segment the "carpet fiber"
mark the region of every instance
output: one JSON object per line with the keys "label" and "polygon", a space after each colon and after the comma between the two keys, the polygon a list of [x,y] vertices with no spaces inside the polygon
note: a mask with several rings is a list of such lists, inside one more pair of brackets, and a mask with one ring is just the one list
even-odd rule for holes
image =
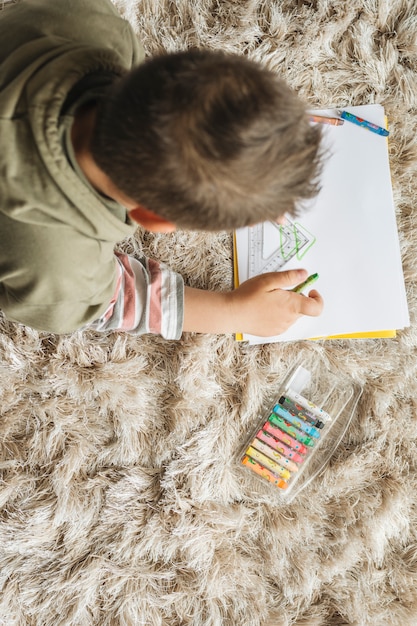
{"label": "carpet fiber", "polygon": [[[0,625],[5,626],[366,626],[417,626],[417,402],[415,317],[417,309],[416,153],[417,99],[417,6],[414,0],[319,0],[308,2],[261,0],[119,0],[116,5],[140,36],[148,54],[163,49],[171,51],[197,45],[240,52],[262,61],[285,78],[314,107],[382,103],[389,117],[391,133],[389,145],[396,210],[412,326],[391,340],[337,341],[244,347],[230,336],[185,335],[176,343],[159,338],[85,332],[63,337],[39,333],[0,319]],[[235,457],[245,434],[289,367],[300,357],[313,368],[318,361],[339,375],[364,384],[364,393],[348,433],[323,474],[290,505],[279,505],[238,470]],[[137,237],[121,242],[122,250],[151,255],[172,265],[193,286],[228,290],[232,284],[232,248],[230,234],[179,233],[153,236],[138,231]]]}

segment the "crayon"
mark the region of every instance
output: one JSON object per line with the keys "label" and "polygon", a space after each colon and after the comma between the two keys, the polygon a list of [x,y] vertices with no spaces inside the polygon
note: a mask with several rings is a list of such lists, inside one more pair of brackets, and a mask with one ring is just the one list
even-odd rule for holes
{"label": "crayon", "polygon": [[274,450],[285,457],[285,458],[290,459],[296,463],[301,463],[304,461],[304,457],[274,437],[273,435],[266,431],[261,429],[256,435],[257,439],[265,443]]}
{"label": "crayon", "polygon": [[288,486],[287,482],[276,476],[270,471],[264,467],[255,460],[246,455],[242,459],[242,464],[249,468],[257,474],[268,481],[275,485],[281,489],[286,489]]}
{"label": "crayon", "polygon": [[344,120],[339,117],[322,116],[313,114],[309,114],[309,119],[311,122],[327,124],[338,126],[344,124]]}
{"label": "crayon", "polygon": [[314,446],[315,440],[308,436],[301,431],[287,423],[283,418],[273,413],[269,416],[269,420],[272,424],[302,443],[310,447]]}
{"label": "crayon", "polygon": [[279,415],[284,418],[286,422],[288,422],[294,426],[298,429],[303,431],[307,434],[317,439],[320,437],[320,433],[318,429],[311,425],[306,423],[305,421],[293,415],[279,404],[274,406],[273,411],[275,414]]}
{"label": "crayon", "polygon": [[389,135],[389,131],[386,129],[368,121],[361,118],[349,112],[345,111],[337,111],[341,118],[373,132],[377,134],[385,137]]}
{"label": "crayon", "polygon": [[308,449],[305,445],[298,441],[294,439],[289,435],[278,428],[274,427],[269,421],[263,425],[262,430],[266,431],[275,437],[294,450],[301,454],[305,454]]}
{"label": "crayon", "polygon": [[319,277],[318,273],[314,273],[316,274],[309,275],[307,279],[295,287],[290,291],[292,291],[296,293],[300,293],[305,289],[318,280]]}
{"label": "crayon", "polygon": [[324,422],[331,421],[331,416],[322,409],[309,400],[305,398],[291,389],[289,388],[285,390],[285,394],[289,399],[298,404],[309,411],[309,413],[315,415],[319,419]]}
{"label": "crayon", "polygon": [[284,396],[280,396],[279,402],[285,409],[294,415],[308,422],[318,429],[322,429],[324,427],[324,423],[315,416],[311,414],[305,409],[288,398]]}
{"label": "crayon", "polygon": [[257,438],[255,438],[251,444],[252,447],[257,449],[268,457],[275,461],[280,465],[285,468],[292,472],[297,472],[299,468],[296,463],[278,453],[278,452],[270,447],[265,443]]}
{"label": "crayon", "polygon": [[271,459],[256,449],[251,446],[249,446],[245,454],[256,460],[263,466],[269,469],[276,475],[288,480],[291,476],[290,471],[286,469],[281,466],[275,461]]}

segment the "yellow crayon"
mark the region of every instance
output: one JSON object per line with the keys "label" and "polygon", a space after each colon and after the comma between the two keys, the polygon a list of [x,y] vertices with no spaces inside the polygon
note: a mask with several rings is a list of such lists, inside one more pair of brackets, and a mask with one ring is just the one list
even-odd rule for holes
{"label": "yellow crayon", "polygon": [[279,476],[284,479],[288,480],[291,476],[291,472],[280,465],[275,461],[269,458],[261,452],[251,446],[246,450],[246,454],[257,461],[262,465],[270,470],[275,474]]}

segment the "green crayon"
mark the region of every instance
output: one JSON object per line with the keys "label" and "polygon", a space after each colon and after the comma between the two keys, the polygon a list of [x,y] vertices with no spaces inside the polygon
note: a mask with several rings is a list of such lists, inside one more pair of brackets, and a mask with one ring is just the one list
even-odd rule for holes
{"label": "green crayon", "polygon": [[273,413],[268,418],[270,422],[274,425],[278,427],[283,431],[295,438],[298,441],[310,447],[314,446],[315,442],[313,438],[308,436],[293,426],[289,425],[283,418]]}
{"label": "green crayon", "polygon": [[318,273],[313,273],[315,274],[310,275],[307,279],[295,287],[290,291],[292,291],[296,293],[300,293],[305,289],[311,285],[318,280],[319,276]]}

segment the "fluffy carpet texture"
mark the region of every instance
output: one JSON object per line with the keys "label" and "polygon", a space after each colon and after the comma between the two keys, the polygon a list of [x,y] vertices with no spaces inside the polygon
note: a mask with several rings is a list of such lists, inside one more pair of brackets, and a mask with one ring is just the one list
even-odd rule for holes
{"label": "fluffy carpet texture", "polygon": [[[277,71],[314,107],[383,103],[391,124],[390,153],[396,210],[412,326],[391,340],[308,342],[245,347],[229,336],[184,335],[179,342],[167,342],[160,338],[86,332],[60,338],[0,320],[0,624],[6,626],[343,626],[417,626],[417,330],[417,212],[413,206],[416,195],[417,59],[417,6],[414,0],[319,0],[308,2],[265,0],[117,0],[116,5],[141,38],[147,52],[205,46],[243,53]],[[341,376],[363,383],[364,392],[352,424],[323,474],[291,504],[279,505],[268,497],[269,492],[240,473],[235,457],[245,433],[290,366],[300,357],[313,368],[318,361]],[[193,286],[228,290],[232,284],[232,247],[230,234],[181,233],[153,236],[140,232],[134,238],[121,242],[121,249],[165,260]]]}

